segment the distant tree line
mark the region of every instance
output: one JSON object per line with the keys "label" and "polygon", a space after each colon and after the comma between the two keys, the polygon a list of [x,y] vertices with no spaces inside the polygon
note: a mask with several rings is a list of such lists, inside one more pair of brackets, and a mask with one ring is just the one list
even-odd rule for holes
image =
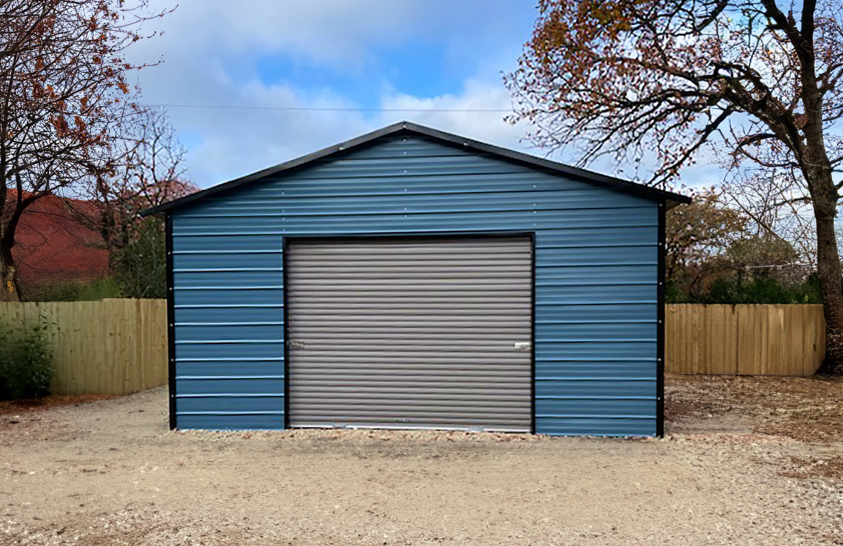
{"label": "distant tree line", "polygon": [[822,299],[819,282],[810,253],[801,249],[805,241],[791,240],[772,230],[765,223],[754,220],[752,212],[730,205],[730,197],[722,191],[708,190],[696,194],[693,204],[674,208],[666,214],[666,300],[670,303],[778,304],[821,303]]}

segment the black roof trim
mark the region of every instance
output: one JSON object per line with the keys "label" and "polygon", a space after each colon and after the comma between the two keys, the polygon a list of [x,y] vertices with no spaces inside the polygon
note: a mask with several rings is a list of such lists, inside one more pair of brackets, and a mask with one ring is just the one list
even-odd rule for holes
{"label": "black roof trim", "polygon": [[446,144],[469,148],[532,167],[536,167],[653,200],[667,203],[668,209],[681,203],[690,203],[691,199],[687,196],[600,174],[508,149],[405,121],[397,123],[347,141],[242,177],[205,189],[175,200],[142,211],[140,215],[145,216],[168,211],[188,204],[212,195],[233,189],[244,184],[278,174],[339,153],[344,152],[387,136],[403,133],[422,135],[438,140]]}

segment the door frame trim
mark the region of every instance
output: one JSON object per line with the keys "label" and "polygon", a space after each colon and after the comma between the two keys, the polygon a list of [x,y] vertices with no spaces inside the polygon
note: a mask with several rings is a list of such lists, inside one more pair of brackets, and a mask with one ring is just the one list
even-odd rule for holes
{"label": "door frame trim", "polygon": [[290,386],[289,315],[288,292],[288,251],[290,243],[327,242],[347,243],[351,242],[396,240],[407,242],[422,239],[444,240],[458,238],[482,239],[489,238],[523,237],[528,239],[531,251],[531,299],[530,322],[531,335],[530,374],[530,434],[536,434],[536,353],[535,334],[536,312],[536,232],[520,230],[480,231],[415,232],[398,233],[392,232],[339,235],[335,234],[282,234],[282,261],[284,362],[284,429],[290,429]]}

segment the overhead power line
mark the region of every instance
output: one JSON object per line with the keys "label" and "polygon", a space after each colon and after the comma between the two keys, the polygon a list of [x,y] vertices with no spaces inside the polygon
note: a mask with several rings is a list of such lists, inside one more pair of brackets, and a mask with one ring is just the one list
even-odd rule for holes
{"label": "overhead power line", "polygon": [[501,109],[465,108],[371,108],[345,107],[300,107],[249,105],[192,104],[150,104],[149,107],[175,108],[198,109],[243,110],[302,111],[331,112],[364,112],[407,113],[511,113],[512,110]]}

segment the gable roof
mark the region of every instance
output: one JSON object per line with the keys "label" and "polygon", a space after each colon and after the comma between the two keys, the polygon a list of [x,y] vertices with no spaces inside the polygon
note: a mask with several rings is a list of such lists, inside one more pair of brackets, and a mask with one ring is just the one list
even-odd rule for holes
{"label": "gable roof", "polygon": [[489,154],[499,159],[551,172],[652,200],[666,203],[668,209],[681,203],[690,203],[691,199],[687,196],[608,176],[545,159],[438,130],[410,122],[403,121],[327,148],[212,187],[142,211],[140,215],[145,216],[172,210],[204,198],[231,190],[245,184],[305,166],[315,161],[346,153],[363,145],[368,144],[383,138],[402,135],[419,135],[433,139],[445,145],[466,148]]}

